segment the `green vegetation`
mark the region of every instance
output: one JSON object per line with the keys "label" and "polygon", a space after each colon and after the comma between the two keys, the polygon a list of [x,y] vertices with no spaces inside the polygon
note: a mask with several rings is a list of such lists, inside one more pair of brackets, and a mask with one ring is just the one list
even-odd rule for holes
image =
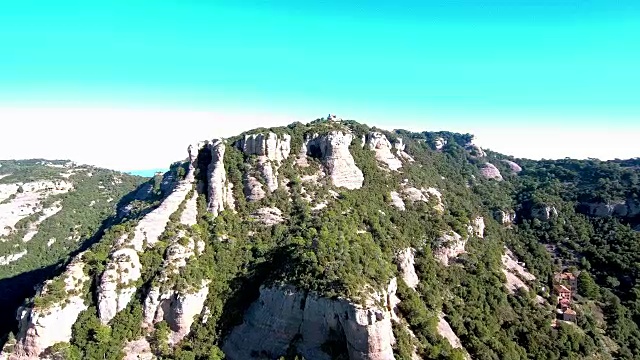
{"label": "green vegetation", "polygon": [[[258,297],[260,287],[287,284],[331,298],[344,297],[363,304],[372,289],[385,289],[392,278],[401,276],[394,261],[398,252],[409,247],[415,248],[415,269],[420,280],[414,291],[400,279],[397,292],[399,321],[392,326],[397,341],[394,349],[397,359],[411,359],[413,353],[428,359],[528,359],[640,359],[640,236],[632,228],[640,223],[640,217],[629,210],[624,216],[595,218],[586,213],[590,203],[635,201],[640,198],[639,162],[635,160],[604,162],[593,160],[535,161],[509,158],[489,150],[484,160],[468,149],[473,135],[441,132],[384,131],[351,121],[335,122],[319,119],[309,124],[294,123],[286,127],[251,130],[247,134],[271,131],[291,136],[291,155],[279,166],[278,175],[290,181],[258,202],[246,202],[243,191],[247,171],[264,183],[255,156],[246,156],[233,145],[246,134],[227,139],[224,162],[228,180],[233,184],[235,211],[224,211],[214,218],[207,210],[207,194],[199,194],[197,224],[189,228],[178,223],[184,201],[155,246],[140,254],[143,271],[134,300],[106,326],[98,321],[95,300],[91,295],[104,268],[115,239],[130,235],[137,221],[161,201],[172,183],[186,175],[184,162],[173,163],[170,174],[151,179],[149,198],[130,202],[127,216],[118,220],[84,256],[86,273],[93,279],[85,291],[88,308],[75,324],[71,345],[57,345],[52,351],[68,359],[120,359],[125,342],[146,337],[154,353],[164,359],[223,359],[221,349],[225,336],[242,321],[245,311]],[[320,159],[309,158],[309,168],[300,169],[294,160],[306,136],[347,129],[355,135],[349,151],[364,174],[364,187],[353,191],[335,187],[325,178],[315,183],[301,178],[315,173],[323,166]],[[143,301],[152,285],[180,292],[196,291],[205,279],[210,282],[205,314],[198,315],[189,335],[175,347],[168,346],[169,325],[163,321],[148,329],[141,329]],[[384,133],[392,141],[401,136],[415,162],[405,164],[399,172],[386,171],[360,139],[372,130]],[[554,274],[569,268],[580,276],[574,306],[578,316],[577,324],[558,321],[554,327],[555,301],[551,292]],[[190,241],[204,242],[206,250],[162,283],[158,280],[168,248],[175,242],[185,245]],[[97,232],[102,220],[113,215],[113,207],[98,214],[83,214],[93,193],[83,193],[78,190],[51,200],[61,200],[97,224],[76,229],[77,222],[62,222],[64,231],[75,230],[89,237]],[[506,288],[502,260],[507,246],[535,277],[529,288],[511,292]],[[404,212],[391,205],[390,191],[401,191],[402,187],[437,188],[443,195],[444,211],[435,210],[435,196],[427,202],[407,202]],[[466,251],[445,267],[433,256],[443,232],[453,230],[467,240]],[[267,227],[252,219],[252,212],[266,206],[281,209],[285,222]],[[439,316],[443,316],[460,339],[463,348],[454,348],[438,332]],[[484,180],[478,166],[487,161],[497,165],[505,181]],[[206,172],[210,154],[200,153],[195,177],[207,189]],[[346,359],[345,344],[335,341],[325,343],[323,349],[336,359]],[[141,183],[140,179],[132,178],[110,190],[115,200]],[[469,235],[468,226],[477,216],[482,216],[486,225],[483,238]],[[500,224],[492,218],[496,210],[513,211],[518,217],[514,224]],[[532,209],[549,206],[559,213],[547,220],[532,217]],[[104,185],[114,173],[102,174],[94,168],[91,186]],[[301,358],[294,340],[283,359]],[[514,175],[503,160],[515,160],[524,170]],[[55,300],[61,297],[59,277],[49,285]],[[441,137],[447,144],[438,151],[433,142]],[[45,297],[34,300],[43,306],[52,300]],[[313,206],[326,200],[326,208],[313,210]],[[42,240],[37,235],[27,246]]]}

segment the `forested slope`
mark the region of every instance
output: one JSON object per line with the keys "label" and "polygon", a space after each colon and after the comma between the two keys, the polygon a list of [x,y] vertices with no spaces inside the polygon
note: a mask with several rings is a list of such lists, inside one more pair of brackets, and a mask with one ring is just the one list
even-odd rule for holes
{"label": "forested slope", "polygon": [[320,119],[307,124],[295,123],[285,127],[252,130],[231,138],[210,140],[190,145],[186,161],[174,164],[168,174],[149,183],[148,196],[138,196],[90,248],[76,256],[63,273],[47,283],[39,294],[28,300],[20,318],[20,330],[6,343],[2,357],[15,358],[58,356],[71,359],[167,358],[172,359],[417,359],[634,359],[640,357],[640,286],[638,282],[640,237],[635,229],[639,222],[639,161],[556,160],[535,161],[510,157],[474,146],[472,135],[443,132],[382,131],[353,121],[331,121]]}

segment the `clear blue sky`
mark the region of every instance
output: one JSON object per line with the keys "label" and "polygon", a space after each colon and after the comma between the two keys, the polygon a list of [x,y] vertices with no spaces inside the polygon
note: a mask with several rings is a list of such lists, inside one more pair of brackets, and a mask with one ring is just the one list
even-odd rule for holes
{"label": "clear blue sky", "polygon": [[[478,121],[539,124],[562,121],[583,125],[592,121],[606,127],[640,127],[640,0],[527,0],[477,1],[468,0],[424,1],[227,1],[184,0],[168,1],[56,1],[8,0],[0,2],[0,105],[62,104],[213,109],[220,106],[261,108],[295,112],[313,109],[320,117],[329,111],[348,114],[362,121],[373,115],[409,128],[402,118],[419,127],[420,119],[452,119],[458,127]],[[435,127],[447,129],[446,122]]]}

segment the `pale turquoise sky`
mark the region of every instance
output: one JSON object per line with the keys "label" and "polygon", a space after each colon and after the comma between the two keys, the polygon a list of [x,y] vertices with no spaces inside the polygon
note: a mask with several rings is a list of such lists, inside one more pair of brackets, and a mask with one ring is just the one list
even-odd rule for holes
{"label": "pale turquoise sky", "polygon": [[310,5],[305,1],[215,1],[193,0],[171,1],[45,1],[23,0],[0,2],[0,107],[102,107],[212,111],[249,109],[259,112],[299,117],[333,112],[362,121],[407,128],[473,130],[481,123],[490,126],[538,127],[547,125],[586,126],[595,131],[640,131],[640,2],[595,0],[411,1],[325,1]]}

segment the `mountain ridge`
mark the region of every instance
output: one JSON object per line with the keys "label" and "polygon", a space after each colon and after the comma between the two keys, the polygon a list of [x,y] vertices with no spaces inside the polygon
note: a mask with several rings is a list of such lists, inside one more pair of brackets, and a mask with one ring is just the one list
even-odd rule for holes
{"label": "mountain ridge", "polygon": [[[616,162],[558,160],[554,162],[517,159],[477,147],[469,133],[385,131],[354,122],[319,119],[308,124],[294,123],[286,127],[251,130],[233,137],[189,145],[187,160],[173,164],[170,171],[144,185],[157,194],[126,205],[127,216],[106,230],[103,238],[76,259],[86,277],[69,273],[48,284],[21,312],[20,333],[4,347],[3,355],[9,358],[61,356],[91,358],[128,356],[182,358],[287,358],[330,359],[455,358],[497,356],[504,358],[546,358],[555,352],[598,358],[617,356],[631,359],[638,350],[638,329],[632,325],[632,305],[615,300],[634,280],[609,274],[604,266],[588,263],[599,255],[585,235],[602,227],[615,227],[629,246],[638,243],[638,235],[630,229],[638,223],[638,179],[633,159]],[[612,325],[625,327],[631,336],[622,337],[597,321],[577,324],[588,333],[554,321],[554,295],[548,291],[556,273],[570,266],[584,275],[592,271],[603,290],[576,302],[577,309],[600,308],[593,299],[628,312]],[[47,315],[52,304],[68,311],[68,335],[61,339],[48,336]],[[567,352],[552,340],[568,336],[580,346]],[[481,334],[489,332],[501,342],[488,342]],[[599,170],[599,178],[586,176],[588,170]],[[277,333],[279,341],[262,342]],[[537,334],[537,340],[523,338],[524,334]],[[596,344],[616,343],[599,350]],[[563,234],[579,234],[566,241]],[[518,327],[516,318],[528,327]],[[581,312],[580,320],[591,316]]]}

